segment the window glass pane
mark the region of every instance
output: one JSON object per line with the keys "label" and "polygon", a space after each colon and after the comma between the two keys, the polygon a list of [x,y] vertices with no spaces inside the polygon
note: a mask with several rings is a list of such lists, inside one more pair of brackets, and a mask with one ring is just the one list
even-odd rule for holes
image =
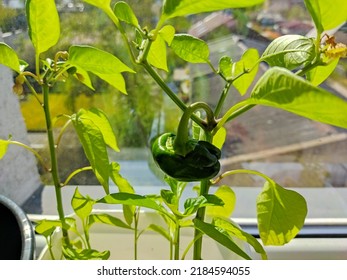
{"label": "window glass pane", "polygon": [[[227,135],[222,158],[223,170],[244,168],[261,171],[285,187],[312,188],[347,187],[347,130],[306,119],[284,111],[268,107],[258,106],[226,125]],[[127,96],[96,77],[91,77],[95,91],[73,79],[55,85],[51,90],[51,111],[54,116],[65,114],[71,115],[81,108],[98,107],[105,111],[114,129],[121,152],[111,154],[112,159],[120,163],[123,176],[136,186],[163,186],[162,175],[152,160],[149,149],[152,137],[162,132],[175,131],[181,112],[153,81],[145,71],[139,67],[135,70],[143,75],[125,74]],[[267,6],[259,8],[233,10],[174,19],[177,33],[187,32],[208,41],[211,63],[216,67],[221,56],[230,56],[236,62],[247,48],[256,48],[261,54],[272,40],[282,35],[295,33],[305,35],[312,31],[313,25],[302,1],[267,1]],[[58,2],[62,34],[58,45],[47,52],[52,56],[59,50],[67,50],[71,44],[87,44],[114,53],[127,65],[132,65],[119,34],[103,12],[80,1],[62,0]],[[225,83],[205,64],[187,64],[168,51],[170,73],[160,72],[171,89],[187,104],[202,99],[212,106],[216,105]],[[23,1],[2,0],[0,22],[4,41],[15,49],[32,68],[35,64],[32,46],[28,39],[23,6]],[[24,94],[20,96],[20,106],[28,130],[31,146],[41,154],[43,158],[48,158],[47,143],[42,109],[34,96],[28,94],[28,89],[24,87]],[[64,149],[58,150],[58,160],[61,164],[60,178],[67,178],[72,170],[89,165],[74,131],[68,127],[60,143]],[[347,58],[342,58],[333,74],[322,86],[342,98],[347,99]],[[133,1],[126,1],[132,4],[142,26],[153,26],[158,18],[158,1]],[[260,187],[265,180],[253,175],[235,175],[225,179],[222,183],[238,187]],[[98,181],[90,170],[79,174],[70,181],[70,185],[98,185]],[[244,98],[232,86],[225,103],[228,107]],[[347,43],[347,28],[345,23],[334,35],[336,42]],[[51,176],[41,169],[43,184],[52,184]],[[59,134],[65,123],[58,121],[55,125],[55,134]],[[267,64],[261,64],[257,79],[267,68]]]}

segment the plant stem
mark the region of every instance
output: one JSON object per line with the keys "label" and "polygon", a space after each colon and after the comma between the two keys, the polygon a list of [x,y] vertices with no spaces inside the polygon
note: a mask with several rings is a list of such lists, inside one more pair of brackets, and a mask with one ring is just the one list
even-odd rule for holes
{"label": "plant stem", "polygon": [[176,225],[174,239],[174,260],[179,260],[180,256],[179,254],[180,244],[180,224],[178,219],[176,222]]}
{"label": "plant stem", "polygon": [[50,112],[49,103],[49,86],[44,84],[42,87],[43,89],[43,109],[44,109],[46,125],[48,140],[51,162],[51,172],[55,190],[58,214],[60,219],[62,223],[62,228],[63,240],[65,244],[69,244],[69,239],[67,230],[65,216],[63,206],[62,195],[61,190],[61,186],[58,173],[58,166],[56,154],[56,147],[54,141],[53,130]]}
{"label": "plant stem", "polygon": [[215,115],[217,119],[221,111],[227,95],[232,84],[231,82],[227,82],[222,92],[221,96],[215,109],[214,115],[215,113]]}
{"label": "plant stem", "polygon": [[[202,237],[201,232],[197,229],[195,227],[194,232],[194,237],[195,243],[194,241],[193,255],[193,259],[196,260],[201,260],[202,258]],[[208,180],[202,180],[200,186],[200,196],[208,194],[210,185],[210,181]],[[196,214],[196,219],[201,220],[199,221],[204,221],[206,209],[206,207],[201,207],[203,208],[199,208]]]}
{"label": "plant stem", "polygon": [[175,152],[184,156],[190,151],[186,144],[188,140],[189,136],[189,120],[194,116],[194,112],[202,108],[206,112],[207,118],[207,125],[203,129],[208,133],[213,129],[216,124],[214,117],[213,111],[212,110],[207,103],[201,102],[196,102],[187,107],[182,116],[179,123],[176,135],[173,146],[174,146]]}
{"label": "plant stem", "polygon": [[13,144],[24,148],[26,149],[35,155],[35,156],[39,161],[45,170],[48,171],[49,169],[45,164],[44,160],[43,159],[39,153],[29,146],[28,146],[23,143],[17,141],[9,140],[8,141],[9,144]]}

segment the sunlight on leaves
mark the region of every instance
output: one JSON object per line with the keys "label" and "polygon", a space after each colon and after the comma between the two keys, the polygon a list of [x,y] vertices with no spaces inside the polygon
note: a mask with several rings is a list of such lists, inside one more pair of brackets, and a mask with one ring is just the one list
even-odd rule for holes
{"label": "sunlight on leaves", "polygon": [[123,228],[128,229],[132,229],[129,225],[125,223],[120,219],[106,213],[99,213],[95,214],[91,214],[89,217],[89,221],[88,226],[90,226],[96,223],[99,223],[114,226]]}
{"label": "sunlight on leaves", "polygon": [[265,184],[262,191],[257,198],[257,212],[258,226],[261,239],[265,245],[284,245],[293,239],[304,225],[305,218],[307,214],[307,207],[305,199],[298,193],[292,190],[285,189],[273,181],[268,180]]}
{"label": "sunlight on leaves", "polygon": [[96,176],[98,180],[103,187],[106,193],[109,193],[109,161],[106,142],[104,138],[103,133],[98,126],[97,127],[87,110],[81,109],[78,113],[73,115],[71,119],[83,148],[85,153]]}
{"label": "sunlight on leaves", "polygon": [[71,201],[71,205],[74,211],[79,218],[84,219],[88,217],[92,211],[95,201],[89,197],[88,196],[84,196],[79,192],[78,188],[76,188],[73,196]]}
{"label": "sunlight on leaves", "polygon": [[235,253],[243,258],[247,260],[251,259],[249,255],[242,250],[230,237],[223,233],[214,225],[207,223],[204,222],[194,218],[193,223],[194,221],[194,226],[203,233]]}
{"label": "sunlight on leaves", "polygon": [[321,0],[304,0],[306,6],[311,15],[312,18],[319,33],[321,33],[324,31],[332,29],[338,26],[347,20],[347,6],[345,0],[334,0],[333,4],[331,1]]}
{"label": "sunlight on leaves", "polygon": [[123,1],[120,1],[116,3],[114,7],[114,12],[118,19],[127,23],[134,26],[134,27],[138,27],[139,25],[137,18],[132,9],[127,3]]}
{"label": "sunlight on leaves", "polygon": [[223,201],[224,205],[220,206],[208,206],[206,210],[206,214],[212,217],[218,217],[229,218],[234,210],[236,202],[236,196],[233,190],[229,187],[225,185],[219,187],[218,188],[214,194]]}
{"label": "sunlight on leaves", "polygon": [[221,228],[226,231],[232,236],[234,236],[239,239],[245,241],[254,248],[255,252],[259,253],[261,255],[262,259],[266,260],[267,259],[267,255],[263,247],[258,241],[257,239],[250,234],[242,230],[239,226],[235,224],[230,220],[215,218],[213,222],[217,227]]}
{"label": "sunlight on leaves", "polygon": [[18,73],[20,72],[20,63],[18,57],[16,53],[11,47],[6,44],[2,42],[0,42],[0,64],[1,64],[10,68]]}
{"label": "sunlight on leaves", "polygon": [[231,8],[243,8],[253,6],[261,3],[265,0],[217,0],[219,1],[213,0],[165,0],[164,4],[161,17],[159,23],[163,22],[167,19],[179,16],[183,16],[193,14],[216,11]]}
{"label": "sunlight on leaves", "polygon": [[[257,62],[259,58],[258,50],[250,48],[242,55],[241,59],[232,65],[232,78],[236,80],[234,80],[233,85],[240,93],[242,95],[246,94],[249,87],[252,83],[255,78],[258,71],[259,64],[255,62]],[[245,71],[247,72],[242,75]]]}
{"label": "sunlight on leaves", "polygon": [[221,127],[214,136],[213,138],[213,142],[212,144],[221,150],[225,142],[227,136],[227,132],[225,128],[223,127]]}
{"label": "sunlight on leaves", "polygon": [[8,140],[4,140],[0,139],[0,159],[2,159],[6,153],[8,148],[9,142]]}
{"label": "sunlight on leaves", "polygon": [[207,43],[193,36],[186,34],[176,34],[171,44],[171,47],[176,54],[181,58],[186,61],[192,63],[205,63],[209,61],[209,49]]}
{"label": "sunlight on leaves", "polygon": [[324,82],[333,72],[338,64],[339,60],[339,58],[337,58],[335,59],[327,65],[321,66],[316,67],[307,73],[306,74],[307,79],[314,85],[317,86]]}
{"label": "sunlight on leaves", "polygon": [[41,0],[26,0],[26,10],[28,21],[29,32],[29,36],[33,44],[37,54],[40,54],[46,51],[57,43],[59,39],[60,35],[60,22],[59,17],[54,0],[45,0],[44,6]]}
{"label": "sunlight on leaves", "polygon": [[87,72],[91,72],[121,91],[122,93],[126,93],[124,77],[119,73],[126,72],[134,73],[134,71],[122,62],[116,57],[109,53],[99,49],[93,47],[87,46],[71,46],[69,49],[69,58],[67,62],[69,64],[76,67],[78,72],[80,68]]}
{"label": "sunlight on leaves", "polygon": [[347,102],[343,99],[321,88],[313,86],[312,84],[297,76],[288,70],[277,67],[273,67],[264,74],[259,80],[254,88],[250,98],[247,102],[250,104],[270,106],[282,109],[313,120],[345,128],[347,128]]}
{"label": "sunlight on leaves", "polygon": [[311,61],[315,56],[315,44],[313,38],[308,38],[304,36],[298,35],[286,35],[278,38],[271,42],[265,50],[261,58],[271,66],[279,66],[284,67],[291,70],[296,68],[306,63]]}

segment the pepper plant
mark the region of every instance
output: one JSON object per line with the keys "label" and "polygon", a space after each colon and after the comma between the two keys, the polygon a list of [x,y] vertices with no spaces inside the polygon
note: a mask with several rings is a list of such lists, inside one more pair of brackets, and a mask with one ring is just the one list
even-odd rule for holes
{"label": "pepper plant", "polygon": [[[100,252],[92,248],[88,230],[97,222],[129,229],[134,232],[135,258],[137,258],[137,242],[145,230],[153,230],[167,239],[172,250],[169,259],[184,259],[189,250],[193,250],[193,259],[202,259],[203,236],[211,238],[243,258],[252,258],[235,242],[235,238],[248,242],[263,259],[267,257],[263,246],[251,235],[239,228],[230,218],[235,201],[232,187],[221,184],[225,177],[243,173],[261,176],[266,181],[256,200],[259,234],[263,245],[283,245],[291,241],[303,227],[307,211],[306,201],[298,192],[286,189],[264,174],[253,170],[240,169],[220,172],[221,151],[226,135],[225,125],[258,105],[279,108],[310,119],[347,129],[347,102],[318,86],[332,73],[340,58],[347,56],[347,47],[324,32],[345,23],[347,16],[343,0],[336,0],[333,6],[322,0],[304,0],[305,4],[318,32],[314,39],[299,35],[286,35],[273,40],[261,55],[256,49],[247,49],[239,60],[226,56],[220,58],[218,65],[213,65],[210,60],[209,47],[205,41],[187,34],[176,34],[175,28],[168,23],[172,18],[227,9],[245,8],[260,4],[263,0],[163,0],[160,17],[154,27],[142,26],[130,5],[120,0],[111,7],[111,0],[87,0],[83,1],[102,10],[121,35],[132,63],[143,68],[164,92],[183,112],[177,131],[167,132],[152,141],[151,153],[158,166],[166,174],[165,179],[168,187],[155,194],[139,195],[125,178],[121,176],[119,163],[109,161],[108,148],[119,151],[116,139],[106,115],[99,109],[81,110],[72,115],[60,115],[58,119],[65,119],[66,123],[56,138],[53,132],[54,121],[50,113],[50,90],[55,83],[62,82],[71,76],[93,90],[90,74],[96,75],[125,94],[127,88],[124,75],[141,75],[112,54],[92,46],[74,45],[67,50],[60,51],[50,58],[45,56],[46,52],[58,42],[60,34],[59,16],[53,0],[26,0],[26,10],[30,38],[35,50],[35,72],[27,71],[27,63],[21,60],[14,50],[4,43],[0,44],[0,63],[7,66],[17,73],[14,88],[15,92],[22,94],[24,84],[41,105],[45,116],[50,155],[50,160],[48,164],[31,148],[10,138],[0,140],[0,159],[6,152],[8,145],[19,145],[33,152],[52,175],[55,189],[59,221],[42,220],[35,229],[47,238],[50,250],[52,235],[57,227],[62,228],[63,238],[62,247],[63,257],[69,259],[107,259],[110,255],[109,251]],[[161,73],[168,72],[167,53],[168,48],[188,63],[206,63],[225,85],[219,96],[217,106],[213,108],[202,100],[186,105],[168,85]],[[70,125],[75,129],[91,166],[72,171],[68,178],[60,179],[56,152],[65,129]],[[76,218],[67,217],[63,207],[62,192],[73,176],[86,170],[93,170],[106,194],[101,199],[82,195],[77,187],[71,201],[76,217],[81,220],[82,232],[77,226]],[[151,224],[145,229],[139,229],[140,209],[153,209],[165,220],[165,226]],[[93,208],[102,203],[123,205],[124,220],[105,213],[93,213]],[[180,256],[180,230],[185,227],[193,228],[195,236]],[[235,87],[244,99],[229,107],[225,101],[231,87]],[[182,193],[192,182],[196,184],[197,196],[182,202]],[[261,62],[268,63],[268,69],[251,88]],[[110,193],[109,183],[111,179],[116,185],[120,192]],[[211,193],[211,186],[217,186],[217,192]],[[77,235],[78,239],[71,239],[71,233]]]}

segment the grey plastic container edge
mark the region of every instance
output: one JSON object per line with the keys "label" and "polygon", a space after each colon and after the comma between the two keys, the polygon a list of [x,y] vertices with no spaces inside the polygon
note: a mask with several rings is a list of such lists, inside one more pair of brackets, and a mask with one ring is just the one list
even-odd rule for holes
{"label": "grey plastic container edge", "polygon": [[33,260],[35,257],[35,236],[32,224],[22,209],[14,202],[10,199],[0,194],[0,236],[3,240],[0,240],[0,259],[10,259]]}

